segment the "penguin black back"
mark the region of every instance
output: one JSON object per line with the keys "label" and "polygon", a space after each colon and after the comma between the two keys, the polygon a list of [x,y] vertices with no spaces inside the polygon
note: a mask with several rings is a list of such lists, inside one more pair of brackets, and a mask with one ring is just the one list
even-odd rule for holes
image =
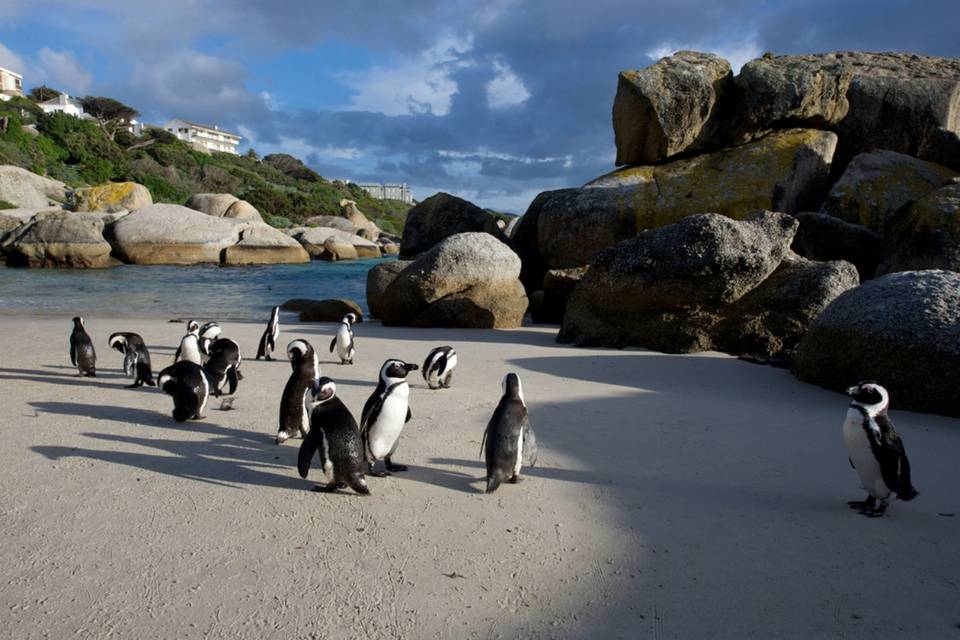
{"label": "penguin black back", "polygon": [[256,357],[257,360],[264,358],[267,360],[272,360],[272,353],[276,348],[276,341],[279,335],[279,315],[280,307],[275,305],[272,309],[270,319],[264,332],[260,340]]}
{"label": "penguin black back", "polygon": [[279,422],[276,443],[279,444],[296,435],[306,436],[310,426],[310,416],[306,405],[308,393],[320,376],[319,360],[313,346],[305,340],[299,339],[290,342],[287,348],[287,354],[291,364],[292,371],[282,393],[279,410]]}
{"label": "penguin black back", "polygon": [[157,381],[159,388],[165,393],[173,397],[174,403],[173,417],[178,422],[183,422],[189,419],[201,419],[205,417],[203,413],[209,396],[210,386],[207,374],[201,366],[188,360],[182,360],[160,371]]}
{"label": "penguin black back", "polygon": [[242,358],[238,344],[233,340],[226,338],[220,338],[211,343],[208,339],[204,340],[205,350],[209,355],[209,359],[203,366],[212,383],[214,396],[220,396],[223,392],[224,385],[228,384],[227,393],[231,395],[236,392],[240,378],[239,368]]}
{"label": "penguin black back", "polygon": [[510,373],[504,378],[502,397],[485,430],[482,449],[485,455],[487,478],[486,492],[490,493],[496,490],[506,478],[515,483],[519,480],[520,469],[525,455],[530,461],[531,467],[536,461],[536,442],[531,428],[519,378],[516,374]]}
{"label": "penguin black back", "polygon": [[73,328],[70,338],[70,356],[72,364],[78,368],[78,371],[81,376],[96,377],[96,355],[93,343],[85,330],[83,317],[73,317]]}
{"label": "penguin black back", "polygon": [[108,342],[111,347],[124,355],[124,373],[134,377],[134,382],[128,387],[135,388],[143,385],[152,386],[156,385],[153,379],[151,362],[148,348],[140,335],[132,332],[117,332],[110,335]]}

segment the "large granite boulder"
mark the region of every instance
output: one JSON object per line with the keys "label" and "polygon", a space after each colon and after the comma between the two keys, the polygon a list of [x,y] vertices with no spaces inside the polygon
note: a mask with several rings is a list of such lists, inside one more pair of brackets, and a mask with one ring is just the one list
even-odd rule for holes
{"label": "large granite boulder", "polygon": [[775,358],[787,355],[812,319],[838,293],[857,284],[857,273],[850,263],[814,263],[794,255],[789,248],[798,224],[795,219],[782,213],[762,212],[741,222],[716,214],[693,215],[672,225],[646,230],[599,253],[570,296],[558,341],[585,346],[641,346],[667,352],[689,352],[716,349],[740,355]]}
{"label": "large granite boulder", "polygon": [[747,139],[783,125],[828,128],[839,134],[838,162],[841,167],[857,153],[874,148],[888,149],[934,161],[960,171],[960,120],[956,115],[960,109],[960,60],[902,53],[838,52],[813,55],[766,56],[748,63],[743,67],[737,80],[742,97],[738,111],[742,116],[741,135]]}
{"label": "large granite boulder", "polygon": [[960,416],[957,392],[960,387],[960,273],[931,270],[888,274],[839,295],[812,324],[799,345],[794,362],[794,372],[800,379],[840,391],[862,380],[874,380],[889,389],[892,408]]}
{"label": "large granite boulder", "polygon": [[617,150],[616,165],[653,163],[679,154],[717,146],[718,133],[725,115],[723,108],[732,97],[734,85],[730,64],[716,55],[691,51],[681,51],[642,70],[623,71],[619,75],[617,92],[613,107],[613,125]]}
{"label": "large granite boulder", "polygon": [[222,264],[230,265],[304,263],[310,261],[310,256],[298,241],[266,224],[259,222],[254,222],[241,226],[240,239],[236,244],[225,249],[222,256]]}
{"label": "large granite boulder", "polygon": [[329,227],[297,227],[286,231],[299,242],[312,258],[334,261],[349,260],[360,258],[380,258],[382,254],[380,247],[375,243],[352,233]]}
{"label": "large granite boulder", "polygon": [[62,182],[41,176],[22,168],[3,164],[0,168],[0,200],[10,203],[19,208],[34,209],[46,208],[52,205],[66,202],[67,194],[65,186]]}
{"label": "large granite boulder", "polygon": [[350,221],[343,217],[327,215],[322,215],[318,216],[313,216],[305,220],[303,224],[308,227],[324,227],[331,228],[347,232],[353,235],[356,234],[357,229]]}
{"label": "large granite boulder", "polygon": [[506,237],[498,226],[495,218],[482,209],[463,199],[441,192],[426,199],[410,209],[407,216],[400,248],[400,257],[409,258],[427,251],[444,239],[453,235],[466,232],[485,232],[506,243]]}
{"label": "large granite boulder", "polygon": [[546,269],[562,269],[587,265],[598,252],[643,230],[674,223],[689,215],[709,210],[738,220],[758,210],[775,210],[790,213],[818,207],[827,188],[826,181],[836,137],[833,133],[809,130],[786,130],[743,146],[659,165],[623,169],[595,180],[582,189],[565,189],[539,194],[517,226],[511,243],[524,262],[523,282],[529,291],[538,290]]}
{"label": "large granite boulder", "polygon": [[326,299],[322,300],[300,299],[291,299],[281,305],[281,310],[299,312],[299,321],[320,322],[340,322],[347,313],[353,313],[356,318],[355,322],[363,322],[363,312],[357,303],[348,299]]}
{"label": "large granite boulder", "polygon": [[322,251],[317,257],[323,260],[334,261],[355,260],[360,257],[355,246],[348,240],[332,235],[326,238],[322,245]]}
{"label": "large granite boulder", "polygon": [[73,193],[74,201],[74,210],[84,212],[93,212],[97,211],[112,213],[124,211],[132,211],[153,204],[152,196],[146,186],[133,182],[107,183],[106,184],[77,190]]}
{"label": "large granite boulder", "polygon": [[887,252],[879,269],[879,273],[932,269],[943,269],[960,272],[960,182],[954,182],[923,197],[898,216],[891,229]]}
{"label": "large granite boulder", "polygon": [[238,243],[243,225],[236,220],[208,215],[187,207],[169,204],[155,204],[140,209],[126,216],[108,228],[107,237],[114,250],[114,254],[126,263],[139,264],[177,264],[220,263],[223,250]]}
{"label": "large granite boulder", "polygon": [[958,174],[945,167],[893,151],[879,150],[858,155],[850,162],[842,176],[832,187],[822,207],[823,211],[846,221],[863,225],[883,235],[887,232],[894,217],[900,209],[953,180]]}
{"label": "large granite boulder", "polygon": [[367,218],[358,208],[355,201],[347,199],[342,199],[339,204],[346,220],[356,229],[355,233],[369,240],[376,240],[380,234],[380,230],[378,226]]}
{"label": "large granite boulder", "polygon": [[190,196],[184,206],[204,213],[211,216],[220,217],[224,217],[228,209],[240,199],[235,196],[227,193],[199,193]]}
{"label": "large granite boulder", "polygon": [[39,215],[26,225],[5,249],[8,265],[15,266],[69,268],[102,268],[111,266],[111,246],[103,237],[104,226],[103,217],[95,214],[66,212]]}
{"label": "large granite boulder", "polygon": [[366,284],[366,295],[367,305],[371,317],[380,317],[380,306],[384,291],[400,272],[410,265],[413,261],[394,260],[375,265],[368,270]]}
{"label": "large granite boulder", "polygon": [[529,306],[531,318],[535,323],[560,324],[565,314],[568,301],[574,289],[586,272],[587,267],[575,267],[577,268],[548,270],[543,277],[542,289],[529,294],[530,301]]}
{"label": "large granite boulder", "polygon": [[15,216],[10,216],[6,215],[6,210],[0,210],[0,246],[6,243],[7,240],[12,238],[16,233],[25,223],[25,221]]}
{"label": "large granite boulder", "polygon": [[223,214],[223,217],[249,221],[263,222],[262,217],[257,209],[251,204],[244,200],[238,200],[230,205]]}
{"label": "large granite boulder", "polygon": [[379,309],[384,324],[427,327],[510,328],[519,327],[528,304],[525,292],[519,280],[520,260],[510,248],[490,234],[482,232],[459,233],[442,241],[408,265],[389,285],[383,294]]}
{"label": "large granite boulder", "polygon": [[881,259],[883,242],[880,235],[865,226],[846,222],[831,215],[819,212],[801,212],[793,215],[798,219],[799,225],[791,248],[798,254],[811,260],[824,261],[842,260],[852,263],[856,267],[861,280],[867,280],[874,276]]}

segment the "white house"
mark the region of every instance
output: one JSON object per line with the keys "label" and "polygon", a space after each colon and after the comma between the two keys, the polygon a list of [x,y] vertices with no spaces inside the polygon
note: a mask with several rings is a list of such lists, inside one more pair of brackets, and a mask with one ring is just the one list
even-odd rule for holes
{"label": "white house", "polygon": [[80,118],[84,118],[86,114],[79,100],[71,97],[68,94],[64,93],[52,99],[39,103],[40,108],[46,113],[60,112]]}
{"label": "white house", "polygon": [[22,83],[23,79],[22,75],[5,68],[0,67],[0,100],[6,101],[15,96],[23,96]]}
{"label": "white house", "polygon": [[179,119],[175,119],[164,124],[162,128],[174,135],[179,139],[206,150],[213,152],[222,152],[238,154],[237,147],[243,137],[221,129],[216,126],[205,126]]}
{"label": "white house", "polygon": [[413,202],[412,192],[406,184],[400,183],[389,183],[385,184],[371,183],[359,183],[358,186],[366,191],[373,197],[379,199],[386,199],[399,200],[409,203]]}

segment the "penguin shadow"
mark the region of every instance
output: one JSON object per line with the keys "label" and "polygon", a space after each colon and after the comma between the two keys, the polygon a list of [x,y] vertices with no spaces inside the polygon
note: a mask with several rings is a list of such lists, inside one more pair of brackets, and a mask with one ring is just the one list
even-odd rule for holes
{"label": "penguin shadow", "polygon": [[483,493],[483,488],[477,484],[483,482],[485,478],[440,468],[408,464],[405,472],[395,473],[396,477],[406,480],[411,480],[469,494]]}
{"label": "penguin shadow", "polygon": [[0,380],[17,380],[67,386],[75,386],[79,384],[91,385],[103,388],[118,388],[110,380],[127,378],[125,375],[119,375],[106,372],[98,371],[95,378],[77,375],[75,367],[61,367],[72,371],[72,373],[61,373],[47,370],[33,369],[0,368]]}
{"label": "penguin shadow", "polygon": [[[521,472],[521,483],[523,476],[527,476],[569,482],[606,485],[610,482],[589,471],[538,466],[532,467],[524,465]],[[448,472],[459,476],[472,478],[471,482],[485,482],[486,466],[482,460],[469,460],[453,458],[431,458],[429,462],[450,466],[466,467],[478,470],[480,475],[475,477],[460,473]],[[483,492],[482,488],[478,491]]]}
{"label": "penguin shadow", "polygon": [[[233,430],[206,421],[174,422],[171,417],[147,410],[56,402],[36,402],[31,404],[37,411],[72,416],[84,416],[167,429],[205,433],[208,437],[204,440],[165,438],[123,434],[85,433],[81,435],[94,440],[135,446],[137,451],[37,445],[30,449],[52,460],[80,457],[240,490],[248,485],[304,490],[304,482],[289,470],[296,468],[297,448],[275,446],[272,435]],[[152,450],[157,453],[143,453]]]}

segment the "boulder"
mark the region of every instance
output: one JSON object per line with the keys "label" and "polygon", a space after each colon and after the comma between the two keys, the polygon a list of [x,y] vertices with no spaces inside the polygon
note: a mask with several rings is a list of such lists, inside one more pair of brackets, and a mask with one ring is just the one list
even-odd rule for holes
{"label": "boulder", "polygon": [[800,223],[791,248],[800,255],[813,260],[822,261],[842,260],[852,263],[856,267],[861,280],[867,280],[874,276],[881,258],[882,244],[881,236],[863,225],[849,223],[828,214],[817,212],[802,212],[794,215]]}
{"label": "boulder", "polygon": [[416,259],[395,277],[383,293],[379,309],[384,324],[426,327],[511,328],[520,326],[527,305],[527,299],[519,279],[520,260],[510,248],[490,234],[482,232],[469,232],[450,236]]}
{"label": "boulder", "polygon": [[308,227],[324,227],[331,228],[347,232],[355,236],[357,229],[348,219],[337,216],[323,215],[320,216],[314,216],[309,218],[304,221],[304,225]]}
{"label": "boulder", "polygon": [[718,146],[717,138],[724,115],[724,108],[733,96],[733,76],[729,62],[715,55],[690,51],[681,51],[641,70],[622,71],[619,75],[617,92],[613,107],[613,125],[617,150],[616,165],[653,163],[684,153]]}
{"label": "boulder", "polygon": [[263,223],[252,223],[241,228],[239,241],[234,245],[226,248],[222,257],[222,264],[227,265],[304,263],[310,261],[310,256],[297,240]]}
{"label": "boulder", "polygon": [[199,211],[211,216],[219,217],[223,217],[231,206],[240,200],[236,196],[226,193],[199,193],[189,197],[185,204],[186,207]]}
{"label": "boulder", "polygon": [[958,174],[947,168],[906,155],[886,150],[858,154],[850,163],[840,179],[833,185],[822,207],[823,211],[846,221],[863,225],[881,234],[887,232],[896,213],[903,207],[921,198],[936,189],[951,182]]}
{"label": "boulder", "polygon": [[264,222],[258,210],[248,202],[244,200],[238,200],[229,205],[222,217],[243,220],[250,220],[260,222]]}
{"label": "boulder", "polygon": [[[877,148],[887,149],[943,163],[951,158],[957,163],[947,165],[960,172],[960,120],[956,117],[960,104],[960,60],[903,53],[836,52],[827,54],[778,56],[767,55],[744,65],[737,80],[742,97],[739,112],[743,118],[739,126],[742,139],[747,139],[783,125],[828,128],[840,134],[840,146],[837,151],[838,166],[843,167],[850,158],[862,151]],[[944,154],[944,147],[953,148],[953,154]]]}
{"label": "boulder", "polygon": [[383,255],[399,255],[400,247],[399,245],[393,242],[384,242],[380,244],[381,250]]}
{"label": "boulder", "polygon": [[13,266],[72,268],[102,268],[111,266],[111,246],[103,237],[104,224],[101,216],[95,214],[64,212],[40,215],[23,227],[13,242],[6,246],[7,264]]}
{"label": "boulder", "polygon": [[408,212],[403,232],[400,249],[400,257],[409,258],[427,251],[445,238],[464,232],[485,232],[506,243],[507,239],[496,223],[496,219],[482,209],[463,199],[441,192],[430,197],[416,205]]}
{"label": "boulder", "polygon": [[299,299],[291,299],[281,305],[282,310],[299,312],[299,321],[326,322],[340,322],[346,314],[353,313],[356,317],[356,322],[363,322],[363,312],[357,303],[348,299],[329,299],[321,300]]}
{"label": "boulder", "polygon": [[530,295],[530,312],[532,320],[537,323],[556,324],[561,323],[566,310],[568,300],[574,289],[586,272],[586,266],[568,269],[548,270],[544,276],[541,290],[537,291]]}
{"label": "boulder", "polygon": [[140,209],[126,216],[108,228],[107,239],[113,247],[115,255],[126,263],[141,264],[177,264],[220,263],[223,250],[238,243],[243,225],[238,221],[207,215],[190,208],[169,204],[155,204]]}
{"label": "boulder", "polygon": [[14,205],[19,208],[34,209],[40,209],[64,202],[67,198],[66,188],[62,182],[41,176],[22,168],[3,164],[0,168],[0,199]]}
{"label": "boulder", "polygon": [[123,182],[119,183],[112,183],[81,189],[74,192],[74,210],[84,212],[109,212],[132,211],[153,204],[152,196],[146,186],[133,182]]}
{"label": "boulder", "polygon": [[942,269],[960,272],[960,183],[954,182],[935,191],[920,199],[896,219],[891,230],[887,253],[878,271],[882,273],[930,269]]}
{"label": "boulder", "polygon": [[692,215],[673,225],[644,231],[632,239],[622,241],[598,254],[570,297],[558,341],[585,346],[640,346],[667,352],[689,352],[719,349],[735,354],[771,358],[782,357],[793,348],[809,322],[837,293],[857,284],[856,270],[848,263],[814,263],[794,255],[789,248],[798,222],[783,213],[761,212],[742,222],[715,214]]}
{"label": "boulder", "polygon": [[709,210],[738,220],[758,210],[801,211],[811,205],[818,208],[826,189],[826,180],[836,136],[832,133],[808,130],[789,130],[774,134],[750,144],[660,165],[624,169],[598,179],[581,189],[565,189],[539,194],[517,226],[511,242],[524,264],[523,281],[530,291],[539,289],[546,269],[563,269],[587,265],[598,252],[643,230],[674,223],[689,215]]}
{"label": "boulder", "polygon": [[333,261],[354,260],[359,258],[355,245],[347,240],[331,235],[326,238],[322,245],[322,253],[318,256],[324,260]]}
{"label": "boulder", "polygon": [[395,260],[378,264],[370,268],[367,273],[366,288],[366,298],[371,317],[380,317],[380,305],[383,293],[396,276],[408,266],[413,261]]}
{"label": "boulder", "polygon": [[382,256],[380,247],[375,243],[345,231],[327,227],[298,227],[288,231],[296,240],[300,242],[311,257],[334,261],[362,258],[377,258]]}
{"label": "boulder", "polygon": [[960,416],[956,390],[960,388],[960,274],[947,271],[929,270],[889,274],[872,280],[837,297],[813,323],[799,345],[794,362],[794,373],[802,380],[840,391],[862,380],[874,380],[889,389],[892,408]]}
{"label": "boulder", "polygon": [[14,216],[5,215],[7,210],[0,210],[0,245],[2,245],[9,239],[16,235],[15,232],[24,225],[24,220]]}
{"label": "boulder", "polygon": [[376,224],[367,219],[365,215],[361,212],[354,201],[347,199],[342,199],[339,204],[346,220],[356,229],[355,233],[364,237],[370,240],[374,240],[380,235],[380,229]]}

